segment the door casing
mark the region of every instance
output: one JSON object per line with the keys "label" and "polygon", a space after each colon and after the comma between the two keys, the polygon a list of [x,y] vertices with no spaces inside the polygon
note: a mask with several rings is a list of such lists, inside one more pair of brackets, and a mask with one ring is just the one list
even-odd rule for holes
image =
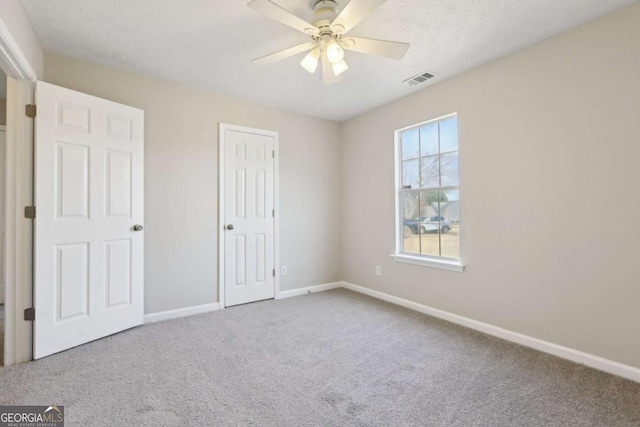
{"label": "door casing", "polygon": [[23,319],[23,311],[32,306],[32,230],[33,226],[32,221],[24,218],[24,208],[33,204],[33,120],[25,115],[25,105],[33,103],[35,83],[37,75],[5,23],[0,17],[0,67],[8,77],[7,90],[7,114],[6,139],[5,222],[6,237],[5,244],[5,339],[4,362],[5,366],[32,360],[32,323]]}
{"label": "door casing", "polygon": [[280,260],[279,248],[280,236],[280,231],[279,220],[280,216],[279,201],[279,132],[234,125],[232,124],[220,123],[219,128],[218,179],[218,291],[218,300],[220,309],[225,309],[225,240],[224,232],[225,220],[224,216],[225,208],[225,135],[226,130],[263,135],[272,137],[274,142],[274,207],[275,211],[274,220],[274,266],[275,264],[274,291],[275,299],[279,299],[280,285],[280,276],[279,272]]}
{"label": "door casing", "polygon": [[5,268],[4,264],[5,240],[5,214],[4,210],[5,200],[5,182],[4,174],[6,167],[6,161],[5,157],[6,153],[6,125],[0,125],[0,133],[4,138],[4,143],[0,147],[1,152],[0,155],[0,172],[2,173],[0,177],[0,183],[2,183],[2,188],[0,188],[0,206],[2,206],[2,212],[0,212],[0,219],[3,223],[0,223],[0,255],[3,257],[0,260],[0,304],[5,304],[5,273],[4,275]]}

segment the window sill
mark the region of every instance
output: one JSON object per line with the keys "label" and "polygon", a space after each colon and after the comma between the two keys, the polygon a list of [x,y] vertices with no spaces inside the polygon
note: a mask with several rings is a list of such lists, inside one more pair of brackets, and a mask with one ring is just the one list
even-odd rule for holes
{"label": "window sill", "polygon": [[394,261],[404,263],[424,266],[458,272],[463,272],[465,267],[464,265],[457,261],[428,258],[411,256],[404,254],[391,254],[390,256]]}

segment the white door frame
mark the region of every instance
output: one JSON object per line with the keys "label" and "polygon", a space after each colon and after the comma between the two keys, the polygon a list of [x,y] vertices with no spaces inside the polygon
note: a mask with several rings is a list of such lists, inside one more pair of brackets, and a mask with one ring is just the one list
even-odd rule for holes
{"label": "white door frame", "polygon": [[274,162],[274,207],[275,211],[274,220],[274,264],[276,272],[274,279],[274,297],[278,300],[280,287],[280,277],[279,270],[280,260],[279,253],[280,231],[279,220],[280,216],[279,201],[279,132],[234,125],[220,122],[219,127],[218,191],[218,300],[220,309],[225,309],[225,260],[224,258],[225,252],[224,224],[225,200],[225,132],[228,130],[261,135],[273,137],[275,157]]}
{"label": "white door frame", "polygon": [[[0,273],[3,277],[0,277],[0,301],[3,305],[6,299],[5,290],[5,284],[4,269],[3,267]],[[0,251],[4,259],[4,253],[6,251],[5,244],[5,239],[2,238],[4,223],[0,225],[0,246],[1,244]],[[5,153],[3,154],[3,158],[6,154],[6,125],[0,125],[0,132],[4,132],[5,136]],[[4,164],[0,165],[0,169],[4,171],[6,168],[6,159],[3,160]],[[3,188],[0,193],[5,200],[6,199]],[[4,212],[0,213],[0,218],[4,217]],[[4,260],[5,259],[0,260],[0,264],[4,264]],[[2,178],[3,184],[2,186],[4,187],[4,175]],[[4,199],[0,203],[4,206]]]}
{"label": "white door frame", "polygon": [[24,219],[24,207],[33,204],[33,120],[25,116],[25,105],[33,103],[35,83],[37,75],[4,22],[0,17],[0,66],[9,78],[7,88],[7,103],[5,195],[5,228],[6,232],[5,255],[5,343],[4,362],[6,366],[32,360],[32,324],[23,319],[23,310],[32,306],[32,220]]}

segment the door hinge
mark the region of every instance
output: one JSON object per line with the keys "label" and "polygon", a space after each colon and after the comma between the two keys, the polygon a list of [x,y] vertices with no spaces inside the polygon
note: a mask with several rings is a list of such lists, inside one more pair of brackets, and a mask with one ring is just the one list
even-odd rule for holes
{"label": "door hinge", "polygon": [[30,219],[35,219],[36,217],[36,207],[34,206],[26,206],[24,209],[24,214],[25,218]]}
{"label": "door hinge", "polygon": [[272,271],[272,276],[275,277],[276,273],[275,267]]}
{"label": "door hinge", "polygon": [[272,150],[272,158],[275,159],[275,150]]}
{"label": "door hinge", "polygon": [[272,217],[275,217],[275,209],[272,209]]}
{"label": "door hinge", "polygon": [[25,113],[27,117],[31,118],[35,118],[37,113],[37,106],[32,104],[27,104],[25,107]]}
{"label": "door hinge", "polygon": [[32,307],[24,310],[24,320],[27,321],[35,321],[35,309]]}

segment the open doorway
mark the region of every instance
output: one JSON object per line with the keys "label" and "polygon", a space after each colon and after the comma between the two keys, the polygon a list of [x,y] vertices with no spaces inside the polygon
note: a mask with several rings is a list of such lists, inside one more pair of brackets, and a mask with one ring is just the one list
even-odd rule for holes
{"label": "open doorway", "polygon": [[5,200],[6,138],[6,117],[7,77],[1,69],[0,71],[0,366],[4,366],[4,351],[5,299],[6,299],[4,258],[5,244],[5,222],[4,218],[5,214]]}
{"label": "open doorway", "polygon": [[[3,365],[7,366],[32,360],[32,325],[29,308],[33,306],[32,297],[32,245],[33,235],[31,218],[25,215],[25,207],[33,206],[33,118],[26,114],[27,106],[34,103],[34,93],[37,74],[32,65],[38,62],[40,47],[28,23],[23,18],[18,8],[2,6],[0,11],[3,15],[0,19],[0,81],[6,92],[2,106],[6,114],[6,121],[2,154],[2,181],[0,187],[3,191],[0,223],[4,234],[0,256],[3,271],[0,272],[4,286],[1,323],[4,339],[0,339],[0,355]],[[20,36],[19,41],[12,35],[13,30]],[[27,48],[28,57],[23,51],[23,47]]]}

